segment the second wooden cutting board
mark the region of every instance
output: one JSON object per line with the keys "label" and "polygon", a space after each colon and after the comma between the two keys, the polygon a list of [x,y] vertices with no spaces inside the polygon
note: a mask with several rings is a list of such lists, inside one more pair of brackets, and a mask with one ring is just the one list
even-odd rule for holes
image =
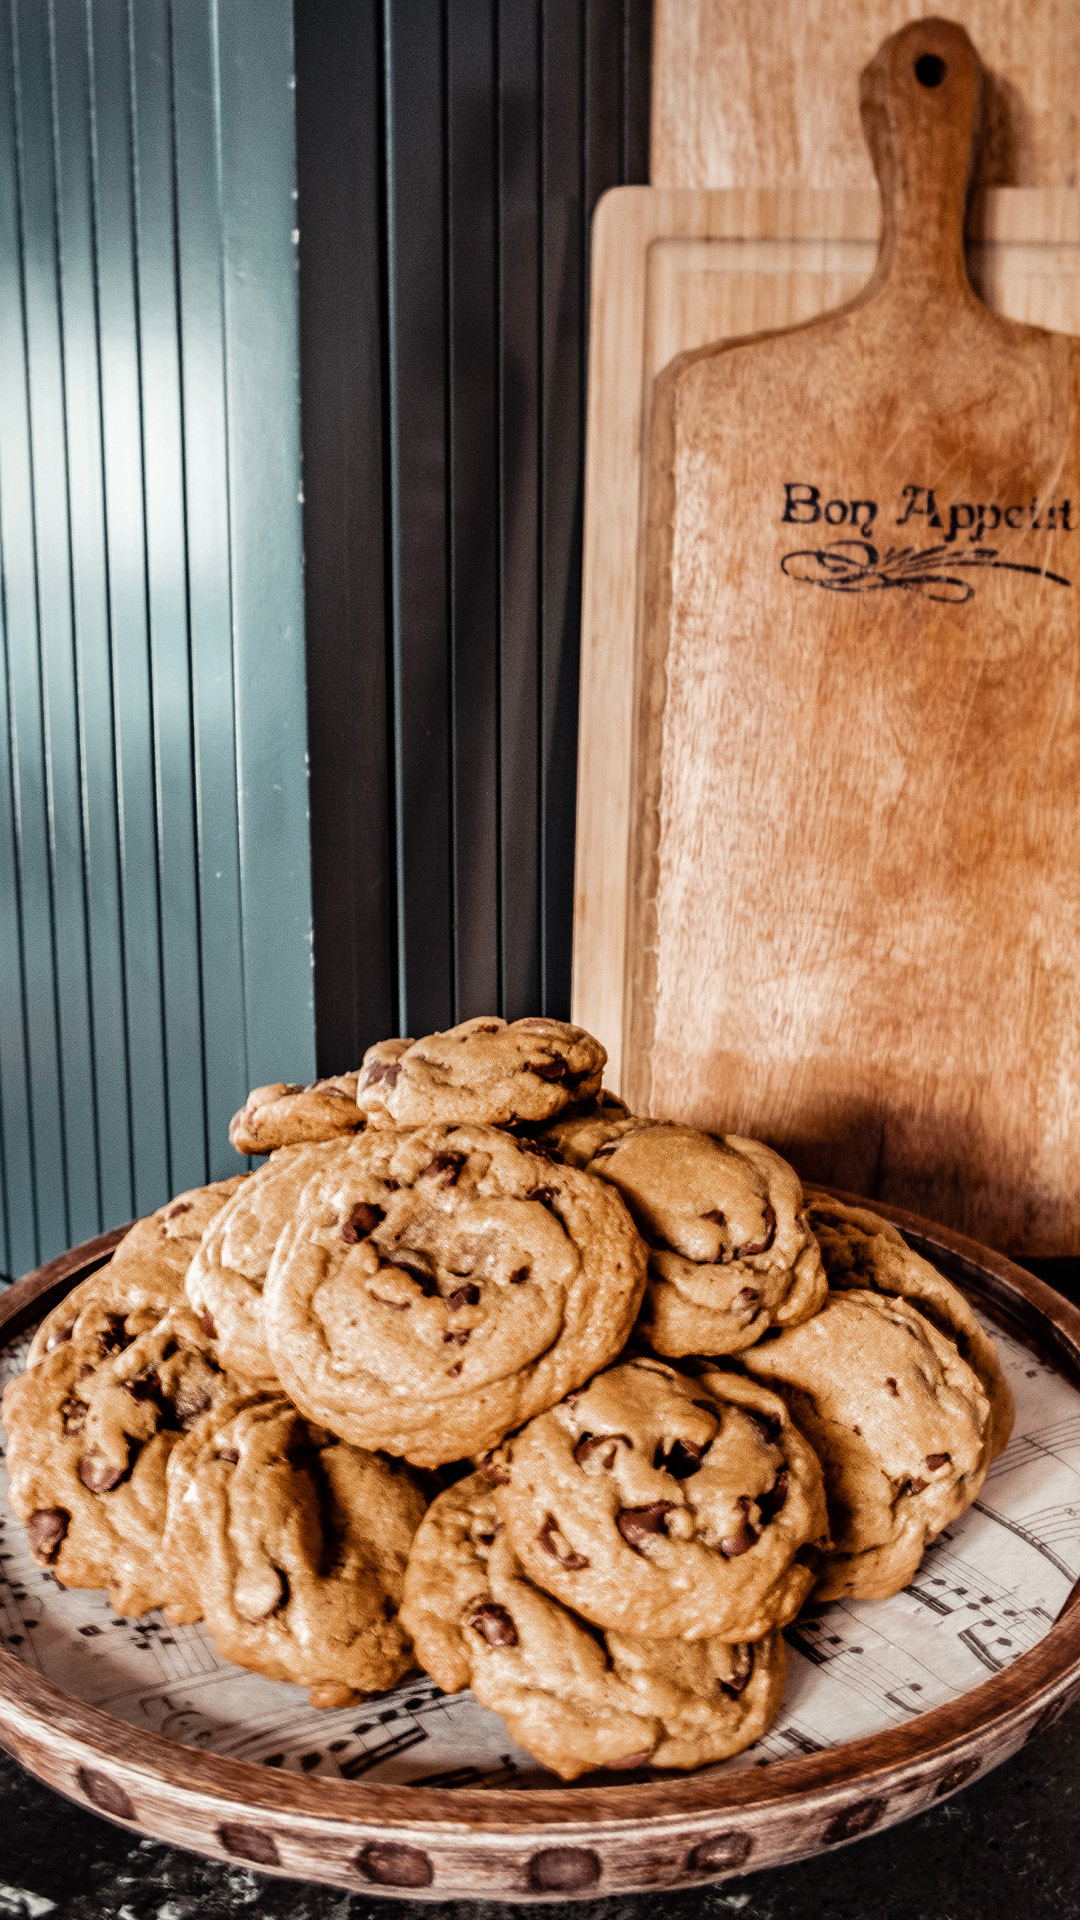
{"label": "second wooden cutting board", "polygon": [[635,824],[632,838],[623,1091],[634,1106],[723,1130],[755,1130],[789,1152],[805,1173],[900,1201],[1020,1253],[1060,1255],[1080,1248],[1080,883],[1080,747],[1078,343],[992,314],[973,294],[964,268],[962,219],[980,72],[967,35],[944,22],[920,22],[891,38],[864,77],[864,118],[882,188],[885,226],[878,269],[866,292],[842,311],[789,333],[683,357],[657,383],[651,453]]}

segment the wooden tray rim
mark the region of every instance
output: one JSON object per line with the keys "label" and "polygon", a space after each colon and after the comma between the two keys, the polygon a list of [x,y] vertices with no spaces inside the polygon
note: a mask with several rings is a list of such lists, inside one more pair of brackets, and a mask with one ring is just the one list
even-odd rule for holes
{"label": "wooden tray rim", "polygon": [[[486,1838],[550,1837],[554,1829],[578,1841],[632,1824],[639,1831],[693,1831],[714,1822],[718,1812],[747,1813],[785,1802],[792,1813],[824,1806],[856,1780],[869,1792],[887,1774],[892,1791],[902,1790],[903,1775],[991,1733],[1003,1744],[1013,1720],[1052,1711],[1080,1674],[1080,1586],[1077,1581],[1058,1619],[1041,1641],[1004,1670],[956,1699],[893,1728],[824,1752],[732,1775],[712,1770],[670,1781],[590,1788],[469,1790],[351,1783],[276,1772],[254,1763],[206,1753],[130,1726],[66,1692],[0,1649],[0,1724],[69,1749],[138,1789],[140,1779],[167,1777],[173,1790],[226,1811],[265,1809],[305,1826],[427,1839],[483,1830]],[[1061,1370],[1080,1381],[1080,1311],[1036,1277],[967,1238],[885,1203],[863,1200],[952,1267],[999,1315],[1052,1351]],[[118,1229],[83,1244],[25,1277],[0,1298],[0,1343],[5,1343],[107,1258],[125,1229]]]}

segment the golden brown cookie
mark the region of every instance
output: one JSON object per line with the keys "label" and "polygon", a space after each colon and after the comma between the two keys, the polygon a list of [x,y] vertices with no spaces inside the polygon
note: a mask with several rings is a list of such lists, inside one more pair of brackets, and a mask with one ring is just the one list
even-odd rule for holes
{"label": "golden brown cookie", "polygon": [[492,1487],[477,1473],[438,1497],[420,1526],[409,1557],[402,1616],[421,1664],[448,1694],[470,1687],[481,1702],[503,1716],[514,1739],[565,1780],[594,1769],[639,1766],[690,1768],[721,1760],[751,1745],[764,1732],[781,1704],[785,1665],[782,1635],[775,1631],[754,1645],[738,1645],[714,1638],[653,1640],[612,1632],[602,1635],[527,1578],[496,1512]]}
{"label": "golden brown cookie", "polygon": [[347,1143],[339,1139],[306,1146],[281,1147],[249,1178],[213,1221],[188,1269],[185,1285],[187,1300],[202,1319],[205,1330],[216,1342],[221,1364],[249,1381],[275,1385],[278,1378],[267,1347],[263,1319],[263,1292],[267,1271],[279,1235],[291,1218],[308,1179],[332,1162]]}
{"label": "golden brown cookie", "polygon": [[110,1260],[71,1291],[42,1321],[31,1344],[26,1365],[35,1366],[45,1355],[71,1339],[91,1342],[91,1361],[128,1343],[136,1334],[152,1326],[172,1305],[184,1302],[184,1277],[206,1228],[248,1178],[243,1174],[180,1194],[152,1214],[136,1222],[115,1249]]}
{"label": "golden brown cookie", "polygon": [[826,1281],[817,1245],[804,1214],[802,1188],[795,1172],[776,1152],[759,1142],[735,1136],[715,1137],[685,1126],[644,1121],[614,1121],[611,1136],[588,1163],[588,1171],[618,1187],[649,1246],[649,1278],[640,1321],[640,1334],[655,1351],[671,1357],[733,1353],[751,1345],[771,1326],[797,1323],[815,1312],[825,1297]]}
{"label": "golden brown cookie", "polygon": [[590,1099],[598,1092],[607,1055],[601,1044],[581,1028],[539,1016],[508,1023],[495,1016],[473,1018],[447,1031],[416,1041],[382,1042],[365,1054],[356,1101],[373,1126],[411,1127],[470,1122],[498,1126],[545,1121],[571,1103]]}
{"label": "golden brown cookie", "polygon": [[160,1605],[176,1620],[200,1617],[189,1590],[164,1571],[160,1551],[166,1511],[166,1469],[169,1456],[184,1432],[235,1385],[219,1369],[197,1320],[186,1305],[172,1308],[154,1327],[93,1365],[86,1357],[88,1346],[71,1339],[8,1384],[2,1405],[11,1506],[26,1525],[33,1557],[67,1587],[106,1588],[116,1612],[134,1617]]}
{"label": "golden brown cookie", "polygon": [[741,1365],[785,1399],[795,1422],[820,1457],[824,1472],[833,1550],[825,1559],[815,1598],[888,1598],[912,1579],[928,1542],[969,1507],[983,1484],[991,1455],[991,1406],[981,1382],[953,1343],[906,1301],[863,1290],[832,1292],[813,1320],[770,1337],[740,1356]]}
{"label": "golden brown cookie", "polygon": [[307,1415],[357,1445],[381,1448],[429,1468],[482,1451],[519,1423],[554,1402],[620,1351],[633,1323],[644,1283],[645,1250],[615,1190],[552,1161],[499,1129],[469,1125],[414,1130],[369,1129],[310,1181],[277,1244],[263,1297],[269,1351],[286,1390]]}
{"label": "golden brown cookie", "polygon": [[229,1125],[229,1139],[241,1154],[267,1154],[283,1147],[321,1142],[356,1133],[364,1124],[364,1116],[355,1103],[359,1071],[317,1081],[306,1087],[280,1082],[253,1089]]}
{"label": "golden brown cookie", "polygon": [[754,1641],[793,1618],[814,1581],[814,1570],[797,1556],[827,1532],[820,1465],[776,1396],[739,1376],[708,1367],[692,1379],[655,1360],[640,1358],[613,1367],[511,1437],[482,1463],[515,1552],[532,1581],[599,1626],[633,1635]]}
{"label": "golden brown cookie", "polygon": [[176,1447],[168,1465],[168,1518],[162,1555],[176,1584],[192,1579],[206,1624],[222,1656],[266,1676],[306,1685],[314,1706],[333,1707],[390,1687],[414,1664],[411,1645],[398,1617],[408,1550],[427,1503],[406,1467],[352,1447],[309,1425],[283,1395],[233,1395]]}
{"label": "golden brown cookie", "polygon": [[1015,1416],[1014,1400],[992,1337],[981,1327],[963,1294],[927,1261],[909,1247],[897,1228],[866,1207],[846,1203],[818,1189],[807,1189],[807,1214],[820,1246],[829,1286],[832,1290],[866,1289],[906,1299],[953,1343],[984,1385],[991,1404],[991,1454],[996,1458],[1009,1442]]}

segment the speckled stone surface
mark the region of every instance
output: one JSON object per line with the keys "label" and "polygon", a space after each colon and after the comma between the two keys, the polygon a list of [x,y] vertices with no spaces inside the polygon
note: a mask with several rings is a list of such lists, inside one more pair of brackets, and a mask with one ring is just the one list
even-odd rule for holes
{"label": "speckled stone surface", "polygon": [[[1080,1914],[1080,1711],[1074,1708],[1038,1742],[992,1774],[916,1820],[804,1864],[682,1892],[533,1907],[554,1920],[769,1920],[1063,1920]],[[386,1900],[262,1876],[140,1840],[69,1804],[0,1756],[0,1920],[217,1920],[233,1915],[269,1920],[413,1920],[438,1914],[449,1920],[508,1920],[529,1910],[509,1905],[459,1900],[439,1904]]]}

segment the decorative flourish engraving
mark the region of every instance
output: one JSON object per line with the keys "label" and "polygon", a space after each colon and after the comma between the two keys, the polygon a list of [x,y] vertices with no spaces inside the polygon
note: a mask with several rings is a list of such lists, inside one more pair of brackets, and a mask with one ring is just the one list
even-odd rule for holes
{"label": "decorative flourish engraving", "polygon": [[999,558],[999,550],[985,546],[962,552],[944,544],[921,550],[913,547],[890,548],[883,554],[867,541],[841,540],[820,548],[794,551],[781,558],[782,571],[790,578],[836,592],[861,593],[894,588],[914,592],[932,600],[962,604],[973,598],[974,586],[960,574],[973,569],[1016,571],[1070,587],[1071,581],[1049,569]]}

